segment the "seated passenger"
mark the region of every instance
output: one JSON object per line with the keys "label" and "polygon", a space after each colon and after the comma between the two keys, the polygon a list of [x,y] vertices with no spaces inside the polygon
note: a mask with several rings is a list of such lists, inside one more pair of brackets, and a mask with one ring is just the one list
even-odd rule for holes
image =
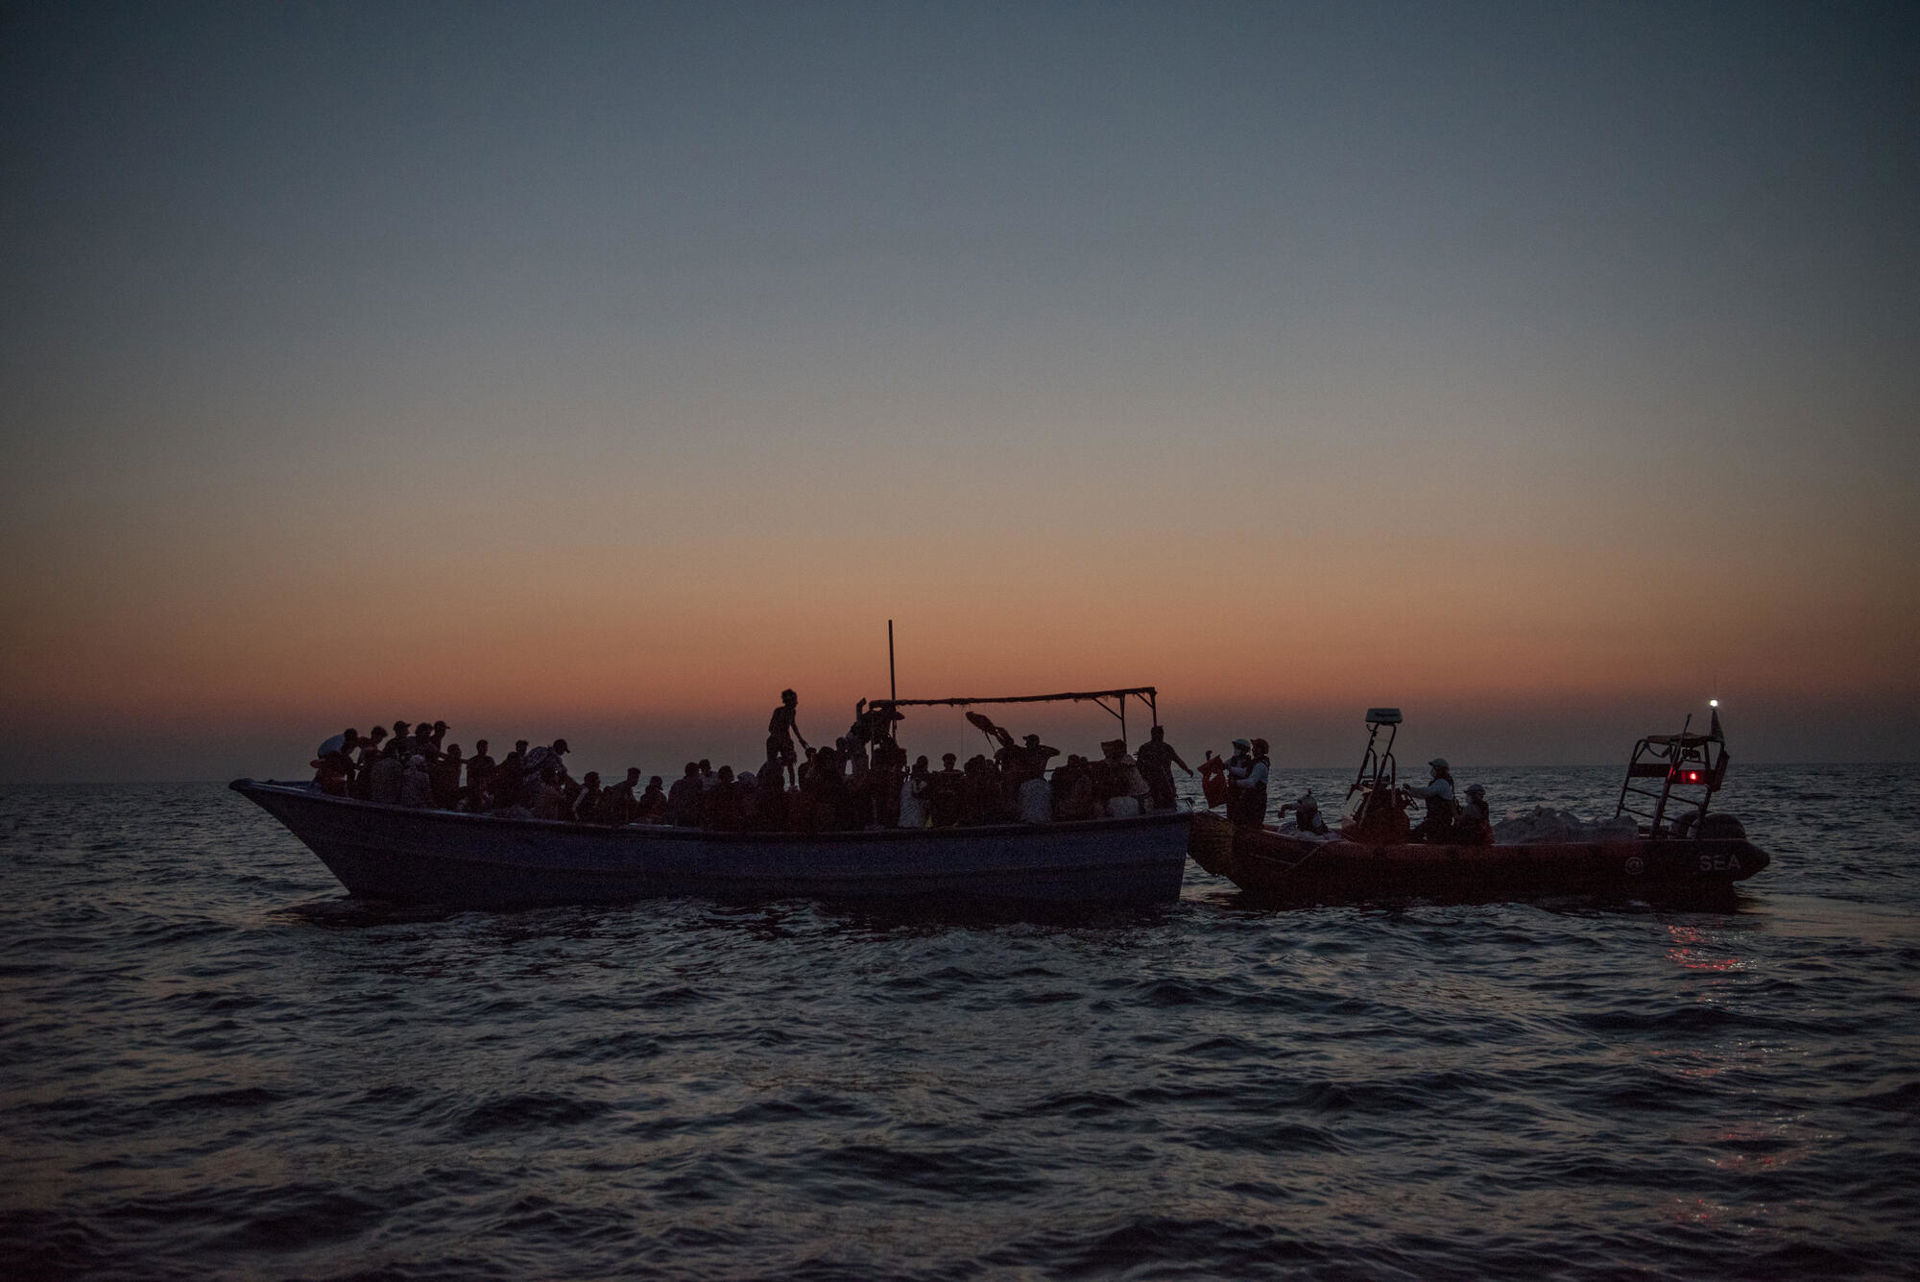
{"label": "seated passenger", "polygon": [[668,800],[661,776],[651,776],[638,802],[633,822],[658,825],[667,822]]}
{"label": "seated passenger", "polygon": [[1070,754],[1065,764],[1055,772],[1052,781],[1053,807],[1055,818],[1064,821],[1086,820],[1095,817],[1097,802],[1090,764],[1078,754]]}
{"label": "seated passenger", "polygon": [[382,755],[382,743],[388,733],[384,727],[376,725],[369,735],[361,738],[359,752],[349,788],[350,795],[360,800],[371,800],[371,775],[372,767]]}
{"label": "seated passenger", "polygon": [[478,812],[482,810],[495,767],[495,762],[488,752],[488,740],[481,739],[476,741],[474,754],[465,759],[466,781],[464,796],[465,804],[463,808]]}
{"label": "seated passenger", "polygon": [[1290,810],[1295,812],[1295,829],[1305,835],[1327,835],[1329,831],[1326,821],[1320,813],[1317,801],[1310,789],[1294,803],[1287,803],[1280,808],[1279,815],[1284,818]]}
{"label": "seated passenger", "polygon": [[322,744],[315,759],[310,762],[316,772],[313,781],[324,794],[335,796],[347,797],[354,770],[352,755],[359,742],[357,730],[350,728]]}
{"label": "seated passenger", "polygon": [[942,755],[942,769],[932,773],[929,780],[928,800],[931,827],[955,827],[960,823],[965,782],[964,775],[956,767],[956,754],[948,753]]}
{"label": "seated passenger", "polygon": [[1113,796],[1109,798],[1106,809],[1110,816],[1129,816],[1143,813],[1151,797],[1151,790],[1133,758],[1126,753],[1124,740],[1112,740],[1102,745],[1115,790]]}
{"label": "seated passenger", "polygon": [[635,789],[639,787],[640,773],[638,767],[629,767],[623,780],[607,787],[602,794],[600,822],[612,826],[621,826],[633,822],[638,806]]}
{"label": "seated passenger", "polygon": [[392,748],[392,740],[388,750],[375,761],[369,771],[369,800],[379,804],[400,804],[404,777],[406,773],[406,764]]}
{"label": "seated passenger", "polygon": [[928,826],[927,800],[931,772],[927,756],[921,755],[916,759],[911,771],[902,777],[899,795],[898,824],[900,828],[924,828]]}
{"label": "seated passenger", "polygon": [[1466,797],[1456,827],[1454,840],[1460,844],[1479,845],[1490,845],[1493,839],[1489,807],[1485,799],[1485,788],[1477,783],[1466,788]]}
{"label": "seated passenger", "polygon": [[703,821],[703,797],[704,791],[699,764],[695,762],[687,762],[683,776],[666,793],[666,822],[676,826],[695,827]]}
{"label": "seated passenger", "polygon": [[399,804],[413,808],[430,808],[434,802],[431,779],[424,754],[415,753],[410,757],[402,776]]}
{"label": "seated passenger", "polygon": [[589,770],[584,778],[581,789],[568,808],[572,819],[582,823],[603,823],[605,795],[598,772]]}
{"label": "seated passenger", "polygon": [[549,766],[546,770],[531,778],[528,794],[522,797],[522,803],[534,818],[556,820],[565,816],[564,795],[560,786],[561,772],[557,766]]}
{"label": "seated passenger", "polygon": [[730,765],[722,765],[717,772],[714,785],[706,790],[703,797],[704,825],[709,830],[727,832],[738,831],[743,827],[733,771]]}
{"label": "seated passenger", "polygon": [[463,764],[460,745],[448,745],[444,754],[431,761],[428,766],[435,806],[442,809],[454,809],[458,807],[462,796],[460,781]]}
{"label": "seated passenger", "polygon": [[759,805],[757,777],[755,773],[742,770],[734,776],[736,806],[742,830],[754,827]]}

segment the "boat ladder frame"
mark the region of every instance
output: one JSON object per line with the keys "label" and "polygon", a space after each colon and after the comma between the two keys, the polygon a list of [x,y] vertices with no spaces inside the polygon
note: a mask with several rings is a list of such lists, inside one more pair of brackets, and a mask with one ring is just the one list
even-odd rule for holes
{"label": "boat ladder frame", "polygon": [[[1700,836],[1711,801],[1722,785],[1729,758],[1716,708],[1707,734],[1689,734],[1691,714],[1678,735],[1647,735],[1636,743],[1625,774],[1615,817],[1632,816],[1644,827],[1646,836],[1655,839],[1672,836]],[[1657,785],[1641,786],[1646,780],[1659,780]],[[1670,813],[1678,814],[1669,825]]]}

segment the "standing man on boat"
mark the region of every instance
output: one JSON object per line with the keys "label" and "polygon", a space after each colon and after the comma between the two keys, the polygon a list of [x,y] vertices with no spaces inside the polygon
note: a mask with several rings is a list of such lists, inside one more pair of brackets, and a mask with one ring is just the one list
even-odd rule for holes
{"label": "standing man on boat", "polygon": [[1237,826],[1259,827],[1264,821],[1268,800],[1269,757],[1267,741],[1257,738],[1251,741],[1235,739],[1236,755],[1229,763],[1227,772],[1231,791],[1228,805],[1229,817]]}
{"label": "standing man on boat", "polygon": [[1156,725],[1151,729],[1149,742],[1141,745],[1134,755],[1137,764],[1149,787],[1150,803],[1154,810],[1173,809],[1176,803],[1176,794],[1172,771],[1173,765],[1178,765],[1191,778],[1195,773],[1170,744],[1166,743],[1164,727]]}
{"label": "standing man on boat", "polygon": [[797,754],[795,740],[802,749],[810,746],[797,729],[797,693],[791,688],[782,691],[781,703],[773,712],[769,720],[767,747],[769,756],[780,762],[791,786],[798,786]]}
{"label": "standing man on boat", "polygon": [[1441,843],[1453,840],[1457,805],[1449,764],[1446,759],[1436,757],[1430,761],[1431,779],[1426,785],[1406,787],[1408,797],[1424,800],[1427,807],[1426,817],[1410,834],[1410,840]]}

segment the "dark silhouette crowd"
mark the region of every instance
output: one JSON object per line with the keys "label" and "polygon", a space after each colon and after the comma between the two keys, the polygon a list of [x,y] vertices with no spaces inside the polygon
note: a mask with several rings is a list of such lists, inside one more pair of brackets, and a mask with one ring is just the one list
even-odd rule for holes
{"label": "dark silhouette crowd", "polygon": [[857,704],[853,723],[831,744],[811,745],[798,730],[796,693],[788,689],[770,719],[764,761],[755,771],[691,760],[670,786],[632,766],[611,784],[593,770],[576,780],[569,769],[567,740],[532,746],[524,739],[496,761],[483,738],[468,755],[447,739],[445,721],[377,726],[365,736],[351,728],[322,744],[313,765],[315,786],[328,794],[386,805],[605,825],[662,824],[719,831],[807,833],[1085,820],[1138,815],[1177,807],[1173,767],[1193,773],[1157,726],[1131,755],[1123,738],[1104,742],[1098,756],[1065,755],[1032,733],[1019,739],[976,712],[967,718],[986,735],[990,749],[962,762],[946,753],[937,769],[924,754],[911,760],[894,735],[901,714],[888,704]]}

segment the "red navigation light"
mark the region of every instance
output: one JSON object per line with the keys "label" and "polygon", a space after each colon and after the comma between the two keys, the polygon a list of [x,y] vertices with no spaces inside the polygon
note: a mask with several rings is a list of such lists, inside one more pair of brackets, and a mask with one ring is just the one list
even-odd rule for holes
{"label": "red navigation light", "polygon": [[1695,768],[1676,771],[1676,782],[1684,784],[1700,784],[1703,780],[1703,773]]}

